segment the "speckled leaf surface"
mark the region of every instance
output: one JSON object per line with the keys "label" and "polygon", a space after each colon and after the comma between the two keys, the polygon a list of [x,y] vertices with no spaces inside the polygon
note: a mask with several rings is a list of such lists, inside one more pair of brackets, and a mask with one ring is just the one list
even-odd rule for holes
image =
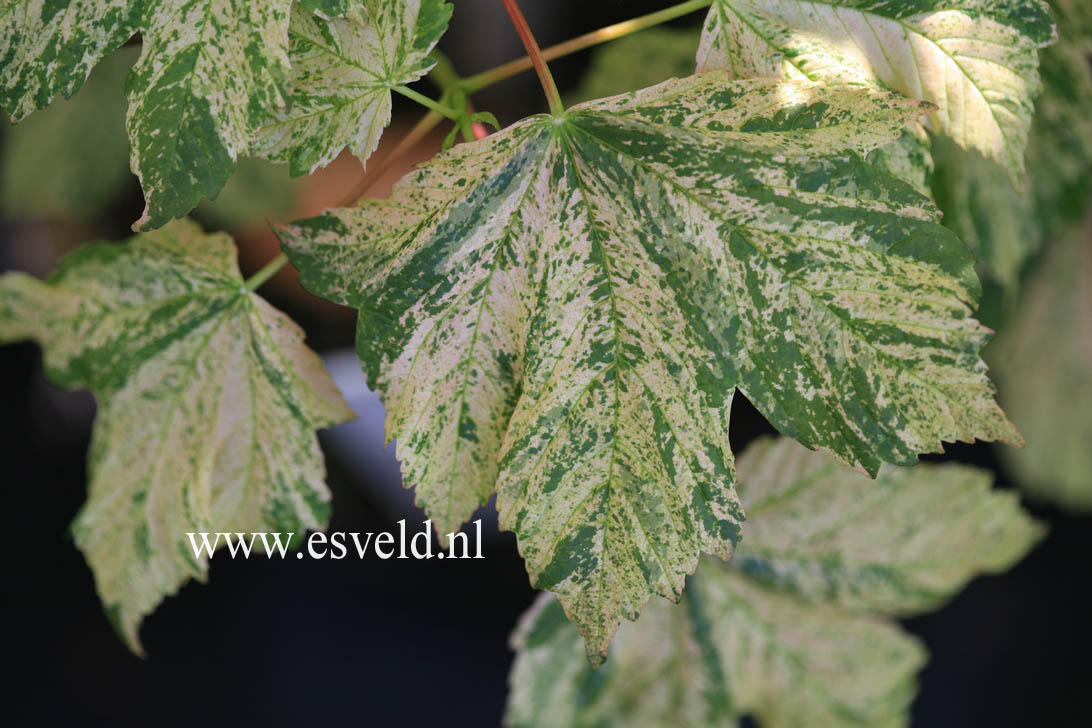
{"label": "speckled leaf surface", "polygon": [[0,8],[0,107],[15,121],[20,121],[35,110],[46,106],[59,96],[70,99],[83,84],[96,64],[109,53],[127,41],[138,29],[142,4],[133,0],[6,0]]}
{"label": "speckled leaf surface", "polygon": [[1092,113],[1092,63],[1092,5],[1081,0],[1052,0],[1051,5],[1058,27],[1059,42],[1041,52],[1042,93],[1036,102],[1036,111],[1027,148],[1028,185],[1021,192],[1008,183],[997,164],[972,151],[961,150],[943,138],[936,142],[937,173],[934,178],[935,199],[944,212],[944,221],[977,253],[983,275],[998,283],[1014,298],[1030,260],[1039,252],[1045,240],[1052,240],[1075,222],[1079,222],[1092,203]]}
{"label": "speckled leaf surface", "polygon": [[456,527],[496,490],[502,526],[514,530],[535,585],[555,591],[588,640],[589,656],[600,660],[620,620],[634,617],[651,594],[677,598],[701,551],[729,557],[742,516],[735,496],[726,420],[737,385],[782,430],[874,472],[882,460],[908,462],[947,439],[1018,439],[996,405],[978,353],[987,333],[971,317],[976,284],[968,252],[936,220],[936,210],[913,189],[865,164],[858,154],[892,140],[921,110],[917,102],[873,89],[830,88],[775,80],[729,81],[723,73],[708,73],[573,108],[562,117],[537,116],[441,155],[403,181],[389,200],[364,202],[356,209],[334,210],[281,231],[282,240],[309,291],[360,310],[357,347],[369,379],[385,398],[388,438],[396,439],[405,481],[443,532]]}
{"label": "speckled leaf surface", "polygon": [[827,602],[851,609],[906,615],[936,608],[962,588],[974,575],[1003,572],[1019,560],[1042,535],[1042,529],[1027,517],[1013,493],[992,492],[989,472],[967,466],[922,464],[909,468],[885,466],[874,481],[847,470],[825,455],[804,449],[790,440],[766,438],[753,443],[739,459],[740,489],[748,519],[744,537],[732,564],[757,581],[811,602]]}
{"label": "speckled leaf surface", "polygon": [[142,24],[143,50],[126,86],[129,100],[127,127],[131,144],[131,168],[141,179],[147,205],[135,229],[155,228],[192,210],[203,197],[215,198],[231,174],[237,155],[249,153],[253,133],[284,103],[283,87],[288,74],[288,32],[290,0],[181,0],[175,3],[148,3]]}
{"label": "speckled leaf surface", "polygon": [[391,115],[391,88],[418,80],[435,64],[428,55],[446,29],[452,6],[443,0],[354,0],[345,18],[324,19],[298,6],[293,11],[290,31],[292,72],[290,106],[262,129],[257,144],[258,152],[271,159],[290,163],[293,174],[307,174],[332,161],[346,146],[364,162],[375,149]]}
{"label": "speckled leaf surface", "polygon": [[987,353],[1000,381],[1006,387],[1004,400],[1013,417],[1027,435],[1027,447],[1021,451],[1002,454],[1004,463],[1028,493],[1076,511],[1092,512],[1092,412],[1088,405],[1092,400],[1092,219],[1047,242],[1043,257],[1028,281],[1018,311]]}
{"label": "speckled leaf surface", "polygon": [[323,17],[328,19],[345,15],[353,4],[360,0],[298,0],[298,5],[319,14]]}
{"label": "speckled leaf surface", "polygon": [[88,499],[73,524],[73,537],[91,565],[100,597],[128,645],[139,651],[138,628],[143,617],[191,578],[205,579],[208,558],[195,559],[186,532],[295,532],[324,526],[329,509],[323,461],[314,430],[349,419],[352,415],[296,325],[246,288],[236,266],[234,245],[226,235],[204,235],[195,223],[181,221],[123,244],[93,243],[67,256],[46,282],[14,272],[0,278],[0,340],[32,338],[43,344],[45,370],[57,385],[92,389],[99,405],[89,460],[90,480]]}
{"label": "speckled leaf surface", "polygon": [[1053,41],[1054,28],[1045,3],[1036,0],[715,0],[708,16],[698,59],[698,69],[727,68],[739,77],[770,76],[849,83],[877,82],[912,97],[933,102],[939,108],[927,121],[932,131],[946,133],[963,146],[976,149],[1005,166],[1015,182],[1023,179],[1024,149],[1039,86],[1037,50]]}
{"label": "speckled leaf surface", "polygon": [[[753,443],[739,460],[741,495],[749,516],[737,554],[728,564],[705,558],[677,606],[658,599],[647,605],[638,623],[621,626],[605,666],[594,671],[583,657],[579,635],[554,599],[544,595],[524,617],[511,642],[517,654],[511,675],[506,723],[519,728],[586,726],[735,726],[747,714],[766,728],[794,726],[904,726],[916,688],[915,674],[926,661],[923,647],[882,615],[935,606],[935,596],[950,596],[974,575],[1009,566],[1035,543],[1040,530],[1009,495],[989,490],[989,473],[958,465],[885,468],[873,483],[786,439]],[[926,508],[920,519],[910,506]]]}

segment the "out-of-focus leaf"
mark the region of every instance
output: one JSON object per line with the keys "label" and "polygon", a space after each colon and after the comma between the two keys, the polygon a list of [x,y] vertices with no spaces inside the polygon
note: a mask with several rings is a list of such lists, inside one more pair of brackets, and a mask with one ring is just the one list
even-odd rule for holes
{"label": "out-of-focus leaf", "polygon": [[804,449],[789,439],[764,438],[750,445],[739,459],[740,490],[747,515],[743,541],[731,563],[751,578],[811,602],[826,602],[850,609],[906,616],[934,609],[956,593],[975,575],[1006,571],[1042,536],[1042,529],[1023,512],[1014,494],[992,491],[989,472],[957,464],[922,464],[907,468],[886,466],[875,480],[847,470],[828,457]]}
{"label": "out-of-focus leaf", "polygon": [[264,224],[269,219],[284,219],[292,210],[303,185],[303,181],[292,177],[287,167],[260,159],[244,158],[238,161],[235,171],[216,199],[203,201],[195,211],[195,215],[221,229],[230,230],[240,230],[249,226]]}
{"label": "out-of-focus leaf", "polygon": [[687,77],[695,72],[694,56],[700,40],[700,29],[678,29],[655,27],[608,43],[595,51],[590,64],[579,85],[566,100],[569,105],[648,87],[673,77]]}
{"label": "out-of-focus leaf", "polygon": [[932,185],[934,166],[930,137],[920,124],[912,123],[907,125],[906,130],[899,139],[870,153],[867,160],[884,169],[894,176],[910,184],[923,195],[932,197]]}
{"label": "out-of-focus leaf", "polygon": [[[1041,246],[1041,230],[1030,191],[1020,192],[1012,185],[1000,165],[973,150],[961,149],[949,139],[935,138],[933,153],[937,168],[933,181],[934,199],[944,212],[943,223],[951,229],[975,252],[982,275],[1010,292],[1017,289],[1022,271]],[[1034,167],[1029,170],[1030,179],[1036,180],[1043,175]]]}
{"label": "out-of-focus leaf", "polygon": [[518,653],[511,676],[506,721],[516,728],[734,726],[743,715],[755,716],[764,728],[878,726],[905,726],[915,689],[914,675],[926,660],[922,646],[880,615],[918,612],[938,606],[976,575],[1006,569],[1038,541],[1043,529],[1025,514],[1012,494],[992,491],[988,472],[960,465],[922,465],[904,469],[887,466],[873,482],[786,438],[754,442],[739,459],[741,495],[748,514],[744,538],[730,563],[704,558],[677,606],[656,599],[646,607],[638,623],[621,626],[605,666],[596,672],[584,661],[578,634],[553,598],[543,596],[525,616],[511,642]]}
{"label": "out-of-focus leaf", "polygon": [[1001,389],[1007,411],[1025,434],[1027,446],[1020,450],[1005,449],[1001,454],[1005,464],[1028,493],[1075,510],[1092,513],[1092,327],[1092,220],[1047,242],[1043,258],[1027,283],[1019,309],[995,342],[986,351]]}
{"label": "out-of-focus leaf", "polygon": [[135,181],[129,171],[128,143],[124,128],[125,110],[124,79],[139,53],[139,48],[122,48],[98,65],[74,98],[57,102],[17,124],[4,129],[3,148],[0,152],[0,195],[4,217],[14,220],[41,219],[87,220],[101,214],[104,208],[119,197],[126,185]]}
{"label": "out-of-focus leaf", "polygon": [[1036,200],[1035,215],[1047,237],[1061,232],[1069,224],[1082,220],[1092,201],[1092,3],[1087,0],[1050,0],[1058,22],[1060,42],[1042,52],[1041,72],[1044,84],[1044,92],[1037,103],[1037,112],[1028,151],[1028,165],[1034,176],[1028,188]]}

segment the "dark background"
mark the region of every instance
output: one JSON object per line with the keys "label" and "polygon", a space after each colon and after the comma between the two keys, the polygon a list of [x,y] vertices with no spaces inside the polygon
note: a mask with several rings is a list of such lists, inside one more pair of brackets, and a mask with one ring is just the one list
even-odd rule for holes
{"label": "dark background", "polygon": [[[20,725],[118,725],[426,725],[489,726],[500,723],[511,656],[506,637],[534,595],[510,534],[492,535],[483,561],[343,561],[214,559],[208,585],[190,584],[147,619],[141,633],[148,658],[130,655],[102,613],[89,571],[66,532],[85,496],[85,459],[94,408],[89,394],[60,392],[44,381],[35,345],[0,346],[0,453],[9,534],[4,555],[9,703]],[[977,579],[943,610],[904,623],[932,652],[913,711],[914,726],[1087,726],[1091,633],[1087,555],[1092,554],[1089,521],[1030,503],[1031,512],[1051,525],[1051,534],[1025,561],[1003,576]],[[498,0],[457,0],[453,26],[442,46],[465,76],[523,54]],[[361,468],[331,454],[328,461],[334,509],[330,529],[367,532],[396,529],[389,510],[376,494],[389,487],[390,459]],[[524,9],[543,46],[667,4],[629,0],[523,0]],[[352,317],[318,306],[288,283],[262,292],[307,328],[311,344],[321,351],[352,345]],[[477,107],[495,111],[505,123],[546,106],[532,73],[476,96]],[[66,229],[0,223],[0,269],[24,264],[29,246],[73,233]],[[138,188],[121,194],[116,211],[88,229],[94,236],[122,238],[142,207]],[[733,413],[732,436],[736,451],[770,428],[740,396]],[[989,445],[953,446],[948,457],[992,469],[1007,488]],[[551,63],[562,90],[578,82],[587,54]],[[395,112],[412,121],[414,109],[400,105]]]}

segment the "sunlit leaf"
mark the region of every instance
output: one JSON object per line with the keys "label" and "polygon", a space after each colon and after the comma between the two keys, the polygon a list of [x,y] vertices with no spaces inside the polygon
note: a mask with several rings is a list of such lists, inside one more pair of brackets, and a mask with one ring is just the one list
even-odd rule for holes
{"label": "sunlit leaf", "polygon": [[1017,312],[987,352],[1003,387],[1005,405],[1027,436],[1027,447],[1021,450],[1002,454],[1005,463],[1028,493],[1078,511],[1092,512],[1092,412],[1087,405],[1092,399],[1092,221],[1047,241],[1044,256],[1027,283]]}
{"label": "sunlit leaf", "polygon": [[1092,201],[1092,113],[1092,22],[1092,6],[1077,0],[1052,0],[1052,5],[1058,22],[1059,42],[1041,52],[1044,89],[1039,97],[1027,149],[1027,164],[1030,178],[1025,190],[1018,191],[1007,181],[1000,166],[973,151],[962,150],[942,139],[936,144],[937,173],[933,181],[938,205],[945,211],[944,221],[978,254],[982,273],[998,283],[1014,299],[1023,273],[1046,239],[1052,239],[1071,223],[1080,220]]}
{"label": "sunlit leaf", "polygon": [[877,82],[912,97],[934,102],[939,109],[927,121],[931,131],[948,133],[961,146],[976,149],[1005,166],[1016,183],[1024,176],[1023,154],[1034,108],[1033,101],[1040,88],[1037,52],[1054,39],[1054,28],[1045,4],[1039,0],[715,0],[708,16],[698,60],[698,69],[730,69],[737,77],[770,76],[844,83]]}

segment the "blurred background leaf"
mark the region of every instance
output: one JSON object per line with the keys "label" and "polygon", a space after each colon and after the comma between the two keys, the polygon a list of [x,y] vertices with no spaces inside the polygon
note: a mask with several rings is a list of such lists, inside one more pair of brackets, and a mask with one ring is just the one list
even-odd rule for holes
{"label": "blurred background leaf", "polygon": [[[56,221],[87,224],[110,214],[112,208],[128,196],[139,195],[137,179],[129,170],[129,150],[125,127],[125,77],[139,54],[139,46],[121,48],[98,65],[80,91],[70,100],[60,100],[15,126],[4,121],[3,145],[0,151],[0,202],[3,217],[11,222]],[[240,159],[236,170],[216,199],[203,201],[193,215],[213,228],[236,231],[264,224],[268,218],[282,218],[290,214],[305,182],[291,178],[287,167],[258,159]]]}
{"label": "blurred background leaf", "polygon": [[291,178],[288,165],[280,165],[260,159],[240,158],[233,174],[216,199],[202,201],[194,213],[195,217],[213,227],[226,230],[242,230],[255,225],[264,225],[268,218],[280,219],[292,210],[306,183],[305,178]]}
{"label": "blurred background leaf", "polygon": [[680,29],[656,27],[611,42],[594,51],[587,71],[578,86],[566,96],[566,104],[569,105],[648,87],[673,77],[686,77],[695,73],[695,56],[700,38],[700,28]]}
{"label": "blurred background leaf", "polygon": [[1027,440],[1025,449],[998,448],[1003,463],[1029,494],[1077,511],[1092,512],[1092,395],[1092,218],[1083,225],[1070,230],[1050,242],[1044,256],[1028,281],[1020,307],[1004,331],[986,350],[1005,410]]}

